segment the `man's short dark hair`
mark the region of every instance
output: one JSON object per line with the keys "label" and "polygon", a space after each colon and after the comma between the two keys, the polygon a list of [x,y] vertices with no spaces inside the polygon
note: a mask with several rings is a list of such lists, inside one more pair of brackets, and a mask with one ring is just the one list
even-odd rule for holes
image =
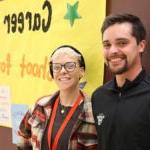
{"label": "man's short dark hair", "polygon": [[117,14],[115,15],[110,15],[106,17],[101,28],[102,37],[104,32],[104,31],[109,27],[115,24],[119,24],[124,23],[126,22],[131,24],[132,26],[132,35],[136,38],[137,44],[141,41],[146,39],[146,31],[144,26],[139,17],[136,16],[131,14]]}

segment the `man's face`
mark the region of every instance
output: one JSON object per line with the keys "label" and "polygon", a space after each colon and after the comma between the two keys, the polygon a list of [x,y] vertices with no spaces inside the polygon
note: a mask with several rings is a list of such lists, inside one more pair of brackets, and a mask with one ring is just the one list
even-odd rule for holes
{"label": "man's face", "polygon": [[103,43],[104,55],[106,63],[112,72],[112,73],[117,74],[121,74],[133,68],[138,64],[141,62],[141,58],[140,53],[144,51],[143,43],[142,43],[143,41],[137,44],[136,38],[133,36],[132,35],[132,25],[129,23],[124,22],[126,23],[116,24],[115,24],[109,27],[104,31],[103,36]]}

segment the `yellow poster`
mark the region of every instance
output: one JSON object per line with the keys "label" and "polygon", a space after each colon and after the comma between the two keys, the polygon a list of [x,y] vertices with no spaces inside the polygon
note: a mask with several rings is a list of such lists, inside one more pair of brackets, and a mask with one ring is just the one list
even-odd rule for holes
{"label": "yellow poster", "polygon": [[65,44],[71,45],[79,49],[84,56],[86,63],[86,75],[85,80],[87,83],[84,89],[90,95],[95,88],[102,84],[103,80],[104,66],[104,62],[101,49],[101,39],[100,30],[101,24],[105,16],[105,0],[35,0],[4,0],[0,2],[0,86],[9,86],[11,95],[11,103],[16,104],[33,104],[40,96],[52,94],[57,88],[55,84],[52,80],[49,74],[49,69],[48,65],[50,56],[53,50],[58,47]]}

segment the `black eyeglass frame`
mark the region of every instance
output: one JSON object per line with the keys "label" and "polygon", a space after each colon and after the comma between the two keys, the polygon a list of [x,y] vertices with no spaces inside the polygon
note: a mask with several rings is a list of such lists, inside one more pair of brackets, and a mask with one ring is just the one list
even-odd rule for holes
{"label": "black eyeglass frame", "polygon": [[[67,62],[63,64],[59,63],[53,63],[51,62],[52,69],[54,73],[59,73],[62,69],[63,68],[68,72],[73,72],[77,66],[77,62]],[[56,66],[60,68],[57,70],[54,69],[54,65],[58,65],[59,66]],[[68,69],[70,68],[69,67],[74,67],[72,68]],[[69,65],[69,66],[66,65],[70,64]],[[71,66],[70,65],[71,63]],[[74,66],[72,66],[72,65],[73,65]]]}

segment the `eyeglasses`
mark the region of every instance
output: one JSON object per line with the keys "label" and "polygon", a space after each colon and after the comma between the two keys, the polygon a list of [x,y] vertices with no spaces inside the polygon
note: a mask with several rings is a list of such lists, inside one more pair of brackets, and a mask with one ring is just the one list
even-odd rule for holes
{"label": "eyeglasses", "polygon": [[61,71],[62,67],[64,67],[64,69],[68,72],[73,72],[75,70],[76,66],[76,62],[67,62],[64,64],[56,63],[52,63],[52,68],[53,72],[57,73]]}

